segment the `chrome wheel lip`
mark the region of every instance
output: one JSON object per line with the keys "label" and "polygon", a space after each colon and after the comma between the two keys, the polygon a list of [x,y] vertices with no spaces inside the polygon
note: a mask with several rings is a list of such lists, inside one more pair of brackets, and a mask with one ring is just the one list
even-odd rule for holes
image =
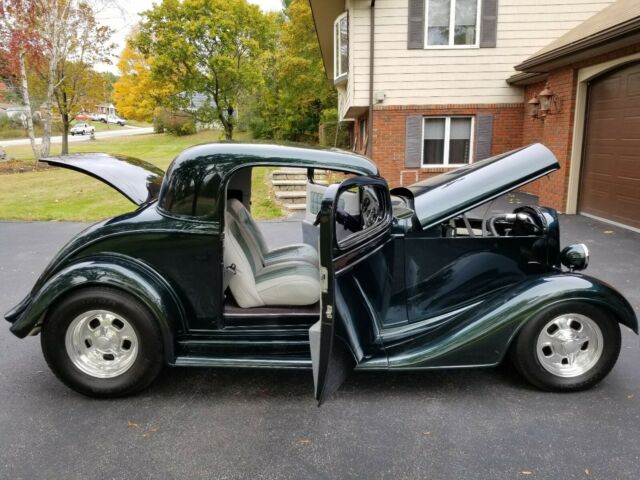
{"label": "chrome wheel lip", "polygon": [[110,311],[101,309],[87,311],[74,318],[67,328],[65,336],[65,349],[72,364],[82,372],[94,378],[106,379],[120,376],[129,370],[137,359],[139,348],[138,336],[130,322],[122,316]]}
{"label": "chrome wheel lip", "polygon": [[574,378],[589,372],[598,362],[602,356],[604,348],[604,339],[601,329],[595,321],[586,315],[575,313],[568,313],[559,316],[546,323],[539,333],[536,343],[536,356],[541,366],[548,372],[556,376],[564,378]]}

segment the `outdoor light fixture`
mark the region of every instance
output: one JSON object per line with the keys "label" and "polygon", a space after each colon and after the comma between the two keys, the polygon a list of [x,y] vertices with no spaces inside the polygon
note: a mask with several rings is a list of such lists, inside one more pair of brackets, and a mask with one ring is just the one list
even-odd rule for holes
{"label": "outdoor light fixture", "polygon": [[555,114],[560,112],[562,104],[560,97],[552,91],[548,83],[546,83],[544,89],[536,95],[530,99],[527,103],[529,111],[529,115],[533,118],[544,120],[545,117],[550,114]]}
{"label": "outdoor light fixture", "polygon": [[540,116],[540,102],[537,96],[533,96],[528,102],[529,114],[532,118],[539,118]]}
{"label": "outdoor light fixture", "polygon": [[561,100],[559,96],[553,92],[547,82],[544,89],[538,94],[538,98],[540,103],[540,115],[543,117],[549,114],[554,114],[558,113],[561,109]]}

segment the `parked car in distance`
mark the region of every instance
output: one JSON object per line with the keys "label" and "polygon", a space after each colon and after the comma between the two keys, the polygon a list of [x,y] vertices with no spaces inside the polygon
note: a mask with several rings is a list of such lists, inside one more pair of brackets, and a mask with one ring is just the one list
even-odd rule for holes
{"label": "parked car in distance", "polygon": [[[638,333],[638,321],[630,303],[610,285],[579,272],[588,266],[588,250],[582,243],[560,248],[559,222],[556,210],[531,204],[494,208],[495,199],[561,168],[552,152],[538,143],[461,167],[408,186],[390,190],[370,159],[347,152],[265,145],[219,143],[194,146],[181,153],[165,172],[151,164],[130,157],[100,153],[82,153],[44,159],[50,165],[81,171],[112,186],[137,205],[135,210],[95,224],[77,235],[55,256],[26,297],[5,316],[17,337],[40,334],[44,357],[55,374],[70,388],[89,396],[110,397],[133,394],[151,383],[164,365],[181,366],[310,369],[319,403],[338,388],[350,370],[414,370],[495,366],[510,359],[527,381],[543,390],[563,392],[583,390],[601,381],[613,367],[621,350],[621,325]],[[264,166],[306,169],[306,216],[300,223],[306,242],[271,249],[251,215],[252,168]],[[343,181],[328,186],[314,180],[318,171],[338,172]]]}
{"label": "parked car in distance", "polygon": [[116,124],[122,126],[126,125],[126,120],[116,115],[108,115],[106,118],[106,123]]}
{"label": "parked car in distance", "polygon": [[92,126],[86,123],[77,123],[71,128],[69,133],[73,136],[78,135],[94,134],[95,132],[95,127]]}
{"label": "parked car in distance", "polygon": [[93,121],[101,121],[104,116],[105,121],[106,120],[106,116],[102,114],[96,113],[89,113],[88,115],[90,120]]}

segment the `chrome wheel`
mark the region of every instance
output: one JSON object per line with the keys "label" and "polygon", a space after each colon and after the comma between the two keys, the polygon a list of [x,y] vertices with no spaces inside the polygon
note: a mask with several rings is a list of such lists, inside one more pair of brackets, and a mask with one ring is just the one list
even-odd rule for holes
{"label": "chrome wheel", "polygon": [[544,369],[557,376],[568,378],[580,376],[594,367],[602,355],[604,346],[602,331],[595,321],[585,315],[574,313],[568,313],[555,318],[546,324],[538,336],[536,348],[537,358]]}
{"label": "chrome wheel", "polygon": [[98,378],[113,378],[121,375],[131,368],[136,359],[138,352],[138,338],[133,328],[126,319],[107,310],[92,310],[79,315],[72,321],[67,329],[65,337],[65,345],[67,354],[74,365],[85,374]]}

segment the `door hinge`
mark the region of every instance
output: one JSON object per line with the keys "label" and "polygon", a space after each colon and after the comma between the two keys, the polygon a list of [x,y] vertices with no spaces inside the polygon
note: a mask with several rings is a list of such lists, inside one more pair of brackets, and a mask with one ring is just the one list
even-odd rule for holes
{"label": "door hinge", "polygon": [[327,293],[328,289],[328,271],[326,267],[321,266],[320,269],[320,277],[321,289],[322,293]]}

